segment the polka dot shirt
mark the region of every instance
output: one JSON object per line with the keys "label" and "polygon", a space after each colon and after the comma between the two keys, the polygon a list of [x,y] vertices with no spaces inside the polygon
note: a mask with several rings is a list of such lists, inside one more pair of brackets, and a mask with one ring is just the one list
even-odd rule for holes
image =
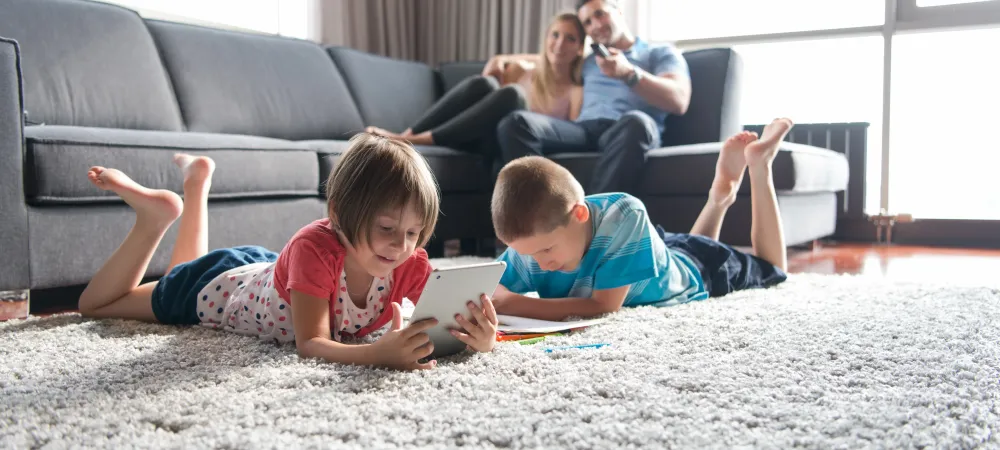
{"label": "polka dot shirt", "polygon": [[266,339],[274,339],[280,342],[290,342],[294,341],[290,306],[279,297],[274,287],[274,263],[257,263],[232,269],[218,276],[199,292],[197,310],[202,325],[243,334],[256,335]]}
{"label": "polka dot shirt", "polygon": [[340,342],[343,334],[352,334],[375,321],[383,312],[386,307],[391,283],[391,277],[381,278],[374,278],[368,290],[364,305],[360,306],[351,300],[348,290],[346,271],[342,271],[337,296],[337,301],[333,312],[336,325],[331,331],[332,338]]}

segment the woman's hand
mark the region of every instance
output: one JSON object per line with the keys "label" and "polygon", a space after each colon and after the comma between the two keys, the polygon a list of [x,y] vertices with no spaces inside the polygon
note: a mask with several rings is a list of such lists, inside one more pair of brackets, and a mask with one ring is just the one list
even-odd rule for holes
{"label": "woman's hand", "polygon": [[481,75],[487,77],[494,77],[499,81],[502,79],[505,68],[505,61],[502,55],[497,55],[490,58],[484,68]]}
{"label": "woman's hand", "polygon": [[454,319],[462,326],[464,333],[457,330],[450,330],[451,334],[474,350],[480,352],[491,352],[495,346],[498,323],[497,315],[490,297],[484,294],[481,297],[482,309],[478,308],[471,300],[468,305],[473,317],[471,322],[458,313]]}
{"label": "woman's hand", "polygon": [[436,367],[436,359],[421,364],[419,360],[428,356],[433,352],[433,345],[430,341],[426,331],[438,323],[436,319],[427,319],[409,324],[406,328],[402,328],[402,318],[399,303],[392,303],[393,315],[391,329],[370,347],[374,353],[378,365],[400,370],[424,370]]}
{"label": "woman's hand", "polygon": [[505,85],[514,83],[518,83],[521,79],[528,71],[533,69],[533,65],[526,61],[519,60],[509,62],[503,66],[502,76],[500,79],[500,84]]}

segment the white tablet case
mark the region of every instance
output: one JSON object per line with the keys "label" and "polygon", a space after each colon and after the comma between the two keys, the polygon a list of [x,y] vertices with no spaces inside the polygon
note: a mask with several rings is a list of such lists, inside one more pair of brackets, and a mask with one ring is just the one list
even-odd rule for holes
{"label": "white tablet case", "polygon": [[469,320],[473,316],[466,305],[469,300],[481,307],[480,295],[484,293],[492,296],[506,267],[503,261],[436,269],[431,274],[410,318],[411,323],[427,318],[437,318],[439,323],[426,332],[435,346],[431,358],[450,355],[462,351],[466,345],[450,334],[449,329],[462,329],[453,317],[458,313]]}

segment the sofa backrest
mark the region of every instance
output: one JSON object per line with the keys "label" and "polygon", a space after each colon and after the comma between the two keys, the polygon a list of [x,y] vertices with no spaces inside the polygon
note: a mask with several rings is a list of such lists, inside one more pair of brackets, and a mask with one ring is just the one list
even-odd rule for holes
{"label": "sofa backrest", "polygon": [[459,61],[455,62],[442,63],[438,68],[438,73],[443,91],[447,92],[463,80],[468,77],[480,75],[485,67],[487,61]]}
{"label": "sofa backrest", "polygon": [[353,95],[366,125],[378,126],[392,131],[401,132],[410,126],[433,105],[439,96],[441,91],[434,69],[422,63],[393,59],[343,47],[329,47],[328,52],[345,79],[349,88]]}
{"label": "sofa backrest", "polygon": [[154,38],[172,82],[185,123],[190,131],[254,135],[295,140],[322,139],[343,139],[362,130],[365,125],[343,78],[321,46],[308,41],[260,34],[237,32],[171,22],[147,20],[147,24]]}
{"label": "sofa backrest", "polygon": [[692,83],[692,91],[691,102],[685,115],[668,115],[664,122],[665,126],[661,140],[663,147],[719,141],[743,129],[739,115],[742,63],[740,56],[730,48],[713,48],[700,50],[688,51],[683,54],[688,64]]}
{"label": "sofa backrest", "polygon": [[132,10],[97,2],[73,0],[3,0],[0,6],[0,35],[16,40],[21,47],[24,84],[24,100],[29,122],[46,124],[153,130],[182,130],[182,123],[177,104],[152,39],[141,18]]}
{"label": "sofa backrest", "polygon": [[[736,52],[729,48],[712,48],[685,52],[683,54],[688,64],[692,80],[692,97],[688,110],[683,116],[668,115],[665,121],[665,128],[661,141],[664,147],[671,146],[720,141],[742,130],[743,126],[739,116],[741,89],[742,59]],[[437,69],[445,92],[453,87],[464,78],[480,74],[486,63],[485,61],[444,63]]]}

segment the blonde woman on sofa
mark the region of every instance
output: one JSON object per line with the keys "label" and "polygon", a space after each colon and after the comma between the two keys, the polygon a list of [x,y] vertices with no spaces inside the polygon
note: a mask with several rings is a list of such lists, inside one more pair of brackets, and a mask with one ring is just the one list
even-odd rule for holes
{"label": "blonde woman on sofa", "polygon": [[368,132],[405,140],[418,145],[439,145],[457,148],[484,147],[496,150],[496,126],[511,111],[526,109],[570,121],[578,116],[582,102],[582,86],[581,73],[586,33],[583,26],[574,13],[556,15],[548,27],[543,45],[538,55],[523,55],[529,58],[517,59],[508,57],[491,59],[482,75],[468,78],[449,91],[412,126],[402,133],[395,133],[375,127],[367,127]]}

